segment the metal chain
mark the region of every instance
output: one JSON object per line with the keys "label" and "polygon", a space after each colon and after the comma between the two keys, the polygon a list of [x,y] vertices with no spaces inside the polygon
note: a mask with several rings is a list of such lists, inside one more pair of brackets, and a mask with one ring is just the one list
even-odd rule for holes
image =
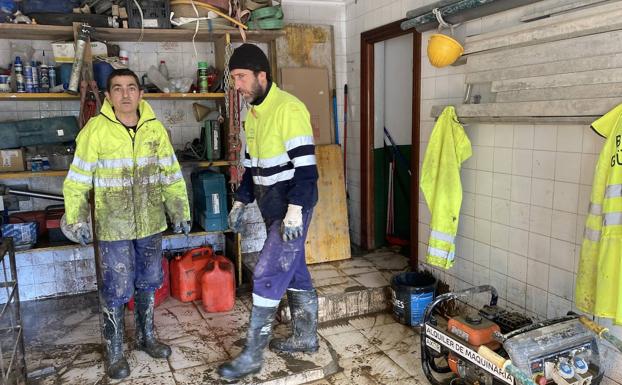
{"label": "metal chain", "polygon": [[[223,75],[224,77],[224,89],[225,95],[228,95],[229,91],[231,88],[230,74],[229,67],[229,60],[233,53],[233,48],[230,41],[228,41],[225,47],[225,59]],[[225,112],[227,117],[230,118],[231,116],[230,112],[229,99],[228,97],[225,97]]]}

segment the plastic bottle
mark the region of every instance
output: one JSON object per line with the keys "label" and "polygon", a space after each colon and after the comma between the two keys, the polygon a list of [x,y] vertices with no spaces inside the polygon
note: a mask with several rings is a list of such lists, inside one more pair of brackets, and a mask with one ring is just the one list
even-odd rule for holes
{"label": "plastic bottle", "polygon": [[25,91],[25,87],[23,73],[21,58],[18,56],[16,56],[14,64],[15,78],[15,82],[16,92],[20,93],[24,93]]}
{"label": "plastic bottle", "polygon": [[50,88],[52,88],[56,86],[56,71],[54,66],[50,66],[49,69],[49,83]]}
{"label": "plastic bottle", "polygon": [[169,77],[169,72],[165,61],[161,59],[158,69],[165,79],[166,78],[168,81]]}
{"label": "plastic bottle", "polygon": [[49,73],[44,50],[43,52],[42,63],[40,67],[39,68],[39,85],[41,92],[46,93],[50,92],[49,91],[50,86],[49,79]]}
{"label": "plastic bottle", "polygon": [[208,91],[208,85],[207,66],[207,62],[202,61],[198,63],[198,72],[197,81],[198,85],[199,93],[207,93]]}

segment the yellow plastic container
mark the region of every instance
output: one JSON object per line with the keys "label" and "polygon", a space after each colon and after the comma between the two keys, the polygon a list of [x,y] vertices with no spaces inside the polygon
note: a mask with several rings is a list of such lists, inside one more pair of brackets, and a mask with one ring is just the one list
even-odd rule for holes
{"label": "yellow plastic container", "polygon": [[441,68],[452,64],[461,56],[464,51],[464,49],[460,43],[454,39],[444,34],[431,34],[428,44],[427,53],[430,63],[437,68]]}

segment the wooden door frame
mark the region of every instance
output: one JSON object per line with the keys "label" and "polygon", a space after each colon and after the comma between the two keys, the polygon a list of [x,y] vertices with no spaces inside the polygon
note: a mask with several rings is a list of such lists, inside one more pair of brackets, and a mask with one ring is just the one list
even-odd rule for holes
{"label": "wooden door frame", "polygon": [[410,193],[411,200],[410,211],[410,244],[411,264],[412,268],[417,268],[418,233],[419,175],[420,133],[420,95],[421,61],[421,34],[412,29],[405,31],[401,30],[400,25],[403,20],[401,20],[361,33],[361,71],[360,105],[361,111],[360,121],[361,149],[361,232],[362,248],[369,249],[374,247],[374,159],[373,155],[374,145],[374,44],[386,40],[408,34],[413,35],[412,131],[412,137]]}

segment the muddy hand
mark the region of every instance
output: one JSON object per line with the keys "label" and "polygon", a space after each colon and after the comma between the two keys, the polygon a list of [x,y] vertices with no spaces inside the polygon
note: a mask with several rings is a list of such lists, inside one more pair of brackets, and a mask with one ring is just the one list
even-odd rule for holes
{"label": "muddy hand", "polygon": [[288,206],[288,210],[284,219],[283,220],[281,228],[283,241],[287,242],[302,236],[303,230],[302,210],[302,206],[290,204]]}
{"label": "muddy hand", "polygon": [[182,233],[187,237],[189,236],[190,230],[190,225],[188,221],[183,221],[183,220],[179,222],[174,223],[173,232],[177,234]]}
{"label": "muddy hand", "polygon": [[242,221],[242,217],[244,210],[245,204],[239,201],[235,201],[230,212],[228,216],[228,224],[230,229],[234,232],[239,233],[241,230]]}

